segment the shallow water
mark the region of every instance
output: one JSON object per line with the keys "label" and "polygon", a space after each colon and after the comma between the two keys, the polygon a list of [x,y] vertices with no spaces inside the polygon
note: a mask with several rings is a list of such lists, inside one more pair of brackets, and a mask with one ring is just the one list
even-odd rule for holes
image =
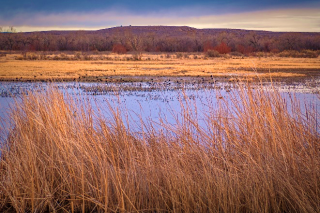
{"label": "shallow water", "polygon": [[[7,130],[10,126],[9,122],[9,113],[15,100],[19,101],[21,94],[31,92],[40,91],[44,91],[50,87],[56,87],[65,93],[69,94],[76,97],[83,97],[91,103],[95,112],[100,111],[106,117],[112,117],[111,113],[108,107],[108,102],[112,108],[120,108],[122,112],[127,112],[129,119],[127,125],[134,126],[139,129],[140,121],[146,122],[151,120],[156,128],[158,123],[162,118],[167,123],[174,125],[181,120],[181,112],[186,105],[184,100],[191,100],[191,104],[192,112],[202,112],[197,114],[200,125],[204,125],[203,118],[201,114],[209,111],[216,107],[219,101],[230,101],[230,95],[234,90],[238,90],[239,84],[227,82],[207,82],[205,83],[193,81],[186,82],[169,80],[158,82],[113,83],[81,83],[77,82],[59,83],[19,82],[0,82],[0,116],[2,119],[2,128]],[[302,110],[306,107],[313,106],[316,110],[320,109],[320,105],[318,81],[314,81],[309,84],[296,82],[291,84],[279,83],[269,84],[271,83],[264,83],[262,88],[266,91],[272,91],[273,88],[279,91],[284,99],[288,100],[288,106],[290,109],[290,99],[294,96],[300,103]],[[250,87],[257,89],[261,88],[259,85],[251,84]],[[124,113],[122,118],[126,119],[126,113]]]}

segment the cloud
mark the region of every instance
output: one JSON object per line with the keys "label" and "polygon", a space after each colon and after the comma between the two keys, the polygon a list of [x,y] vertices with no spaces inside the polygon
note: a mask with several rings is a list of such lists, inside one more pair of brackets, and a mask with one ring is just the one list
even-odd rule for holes
{"label": "cloud", "polygon": [[196,0],[163,0],[159,1],[141,0],[96,0],[54,0],[56,1],[48,0],[14,0],[10,1],[6,0],[0,0],[0,17],[3,15],[12,17],[24,11],[29,11],[30,13],[37,12],[51,13],[52,12],[64,12],[68,11],[77,12],[86,12],[93,11],[98,9],[103,10],[111,10],[115,8],[126,8],[131,10],[131,12],[144,13],[152,11],[154,12],[164,10],[180,10],[181,8],[188,7],[193,9],[196,7],[203,7],[203,9],[213,10],[218,13],[232,10],[241,11],[249,11],[265,9],[303,7],[313,7],[316,3],[319,7],[319,0],[280,0],[282,1],[276,0],[261,1],[253,0]]}
{"label": "cloud", "polygon": [[188,16],[188,10],[193,10],[190,8],[186,8],[180,12],[170,11],[165,11],[142,14],[133,14],[126,10],[98,11],[87,13],[73,12],[53,13],[49,14],[43,13],[22,13],[8,20],[0,19],[0,25],[5,26],[15,26],[20,31],[55,30],[74,30],[79,29],[88,30],[92,30],[124,25],[142,26],[153,25],[188,26],[199,28],[225,28],[248,29],[258,30],[281,31],[320,32],[320,9],[305,8],[295,9],[261,10],[263,11],[207,15],[201,15],[201,13],[191,13]]}
{"label": "cloud", "polygon": [[248,29],[257,30],[280,31],[290,31],[313,32],[320,32],[320,29],[318,23],[320,23],[320,9],[284,9],[282,10],[271,10],[251,12],[234,14],[229,14],[217,16],[206,16],[200,17],[196,20],[190,22],[190,25],[196,25],[202,28],[227,28]]}

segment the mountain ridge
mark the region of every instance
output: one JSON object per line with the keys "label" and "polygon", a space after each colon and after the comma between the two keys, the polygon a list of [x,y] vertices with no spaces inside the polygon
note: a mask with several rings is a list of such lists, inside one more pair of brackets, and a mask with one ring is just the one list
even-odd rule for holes
{"label": "mountain ridge", "polygon": [[280,32],[276,31],[256,30],[241,29],[227,28],[205,28],[201,29],[187,26],[168,26],[161,25],[157,26],[119,26],[94,30],[60,30],[44,31],[22,32],[27,34],[32,33],[46,33],[55,34],[78,33],[99,34],[104,33],[109,34],[122,33],[145,34],[145,33],[166,34],[173,36],[186,35],[194,33],[197,34],[201,34],[205,35],[225,32],[228,33],[232,33],[242,35],[249,33],[255,33],[259,35],[279,35],[289,33],[295,34],[310,35],[320,35],[320,32],[285,32],[287,31]]}

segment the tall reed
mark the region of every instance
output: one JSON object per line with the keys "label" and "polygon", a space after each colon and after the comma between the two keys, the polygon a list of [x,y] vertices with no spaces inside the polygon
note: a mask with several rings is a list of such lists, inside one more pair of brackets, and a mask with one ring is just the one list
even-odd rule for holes
{"label": "tall reed", "polygon": [[261,90],[241,89],[230,95],[229,100],[219,99],[218,106],[205,113],[205,126],[200,124],[192,102],[183,103],[183,117],[174,125],[161,121],[161,131],[150,123],[142,123],[142,132],[138,133],[127,127],[120,110],[109,108],[113,115],[113,119],[106,119],[93,110],[88,102],[67,96],[56,90],[49,90],[46,94],[36,93],[23,97],[21,102],[17,102],[10,115],[14,126],[7,139],[2,141],[0,168],[0,211],[33,212],[59,211],[64,212],[160,212],[164,211],[181,212],[320,212],[320,143],[317,125],[318,113],[311,108],[303,112],[297,101],[292,98],[290,107],[277,91],[267,92]]}

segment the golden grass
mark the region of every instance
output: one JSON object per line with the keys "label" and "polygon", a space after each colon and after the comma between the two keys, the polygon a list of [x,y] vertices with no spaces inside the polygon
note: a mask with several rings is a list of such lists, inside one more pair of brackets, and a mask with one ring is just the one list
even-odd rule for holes
{"label": "golden grass", "polygon": [[111,120],[94,113],[87,102],[66,96],[54,90],[50,90],[45,94],[33,94],[23,97],[22,103],[17,103],[11,114],[11,118],[14,126],[7,140],[2,142],[2,154],[0,164],[0,211],[33,212],[93,212],[168,212],[320,212],[320,143],[317,125],[319,115],[311,109],[307,109],[307,116],[301,112],[299,105],[293,100],[292,114],[288,112],[286,103],[277,92],[243,91],[233,94],[230,102],[220,99],[219,107],[206,114],[207,131],[199,125],[192,103],[182,104],[184,108],[183,119],[174,126],[161,122],[163,131],[157,131],[151,123],[143,124],[145,129],[138,134],[125,126],[119,111],[110,109],[114,116]]}
{"label": "golden grass", "polygon": [[[129,76],[211,76],[244,77],[273,77],[301,77],[306,75],[306,71],[316,71],[320,70],[320,58],[287,58],[271,57],[258,59],[254,57],[220,58],[210,58],[204,59],[204,55],[199,54],[199,59],[187,58],[177,58],[172,54],[169,58],[164,54],[144,54],[141,61],[123,61],[127,58],[133,57],[131,54],[121,55],[111,54],[107,55],[108,60],[92,60],[88,61],[80,60],[66,60],[62,61],[48,60],[14,60],[19,55],[9,54],[5,57],[0,58],[0,80],[44,80],[57,79],[70,80],[79,79],[79,77],[124,75]],[[71,54],[70,58],[74,57]]]}

